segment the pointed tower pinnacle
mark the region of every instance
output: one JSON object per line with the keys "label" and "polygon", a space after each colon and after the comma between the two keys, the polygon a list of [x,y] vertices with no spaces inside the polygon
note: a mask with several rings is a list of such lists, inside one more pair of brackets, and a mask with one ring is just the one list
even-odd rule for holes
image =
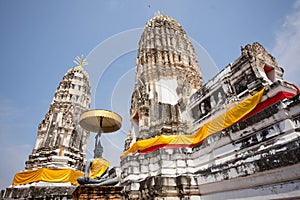
{"label": "pointed tower pinnacle", "polygon": [[82,57],[77,56],[74,61],[78,65],[69,69],[60,82],[45,118],[40,124],[38,128],[38,136],[32,153],[29,157],[29,159],[26,163],[26,169],[51,168],[72,168],[76,170],[83,171],[85,161],[86,147],[86,142],[89,136],[89,132],[81,128],[78,123],[80,115],[90,107],[90,92],[89,77],[86,71],[82,67],[88,65],[82,54]]}
{"label": "pointed tower pinnacle", "polygon": [[162,14],[159,10],[154,13],[154,17],[156,17],[160,15],[162,15]]}
{"label": "pointed tower pinnacle", "polygon": [[136,62],[136,77],[130,112],[132,124],[132,133],[137,140],[151,138],[163,134],[168,135],[185,134],[187,128],[188,118],[182,113],[180,108],[186,106],[191,94],[202,87],[202,77],[195,51],[187,35],[179,23],[174,19],[159,12],[156,16],[147,22],[139,42],[139,47]]}
{"label": "pointed tower pinnacle", "polygon": [[79,66],[83,67],[88,65],[88,63],[84,57],[83,53],[80,57],[78,56],[77,55],[73,61],[76,65],[77,63],[77,66]]}

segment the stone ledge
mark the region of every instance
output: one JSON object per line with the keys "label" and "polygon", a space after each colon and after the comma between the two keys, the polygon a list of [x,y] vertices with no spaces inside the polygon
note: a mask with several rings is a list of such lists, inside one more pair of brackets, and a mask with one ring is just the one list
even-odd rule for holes
{"label": "stone ledge", "polygon": [[74,192],[73,193],[73,198],[74,200],[93,199],[114,200],[121,199],[123,188],[124,187],[118,186],[106,186],[88,185],[84,185],[82,186],[78,186]]}
{"label": "stone ledge", "polygon": [[72,198],[72,194],[76,187],[74,186],[31,186],[27,187],[23,186],[25,187],[13,187],[7,188],[1,192],[1,200],[20,199],[41,199],[58,200],[62,199],[67,200],[71,200]]}

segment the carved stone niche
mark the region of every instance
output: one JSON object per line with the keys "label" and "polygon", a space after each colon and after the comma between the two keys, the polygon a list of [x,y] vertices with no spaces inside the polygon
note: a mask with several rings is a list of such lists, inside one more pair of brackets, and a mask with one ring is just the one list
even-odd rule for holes
{"label": "carved stone niche", "polygon": [[195,120],[197,120],[203,117],[208,114],[211,110],[211,99],[212,98],[208,97],[206,98],[197,104],[192,110],[192,115]]}

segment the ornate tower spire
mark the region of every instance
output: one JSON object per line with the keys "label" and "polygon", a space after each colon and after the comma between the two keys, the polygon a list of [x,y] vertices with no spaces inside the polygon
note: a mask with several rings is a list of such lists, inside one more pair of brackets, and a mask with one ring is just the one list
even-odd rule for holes
{"label": "ornate tower spire", "polygon": [[84,57],[84,55],[79,56],[81,57],[78,56],[77,55],[73,61],[76,65],[77,63],[77,66],[79,66],[83,67],[88,65],[88,63]]}
{"label": "ornate tower spire", "polygon": [[90,92],[89,77],[87,73],[83,68],[87,63],[83,56],[79,57],[77,56],[74,61],[78,66],[71,68],[64,76],[59,84],[44,120],[39,124],[38,131],[38,136],[32,153],[29,157],[29,159],[26,163],[26,169],[51,168],[74,168],[72,169],[83,171],[86,151],[86,144],[89,134],[90,133],[83,129],[79,125],[79,116],[85,111],[89,109],[90,103]]}
{"label": "ornate tower spire", "polygon": [[157,12],[155,17],[147,22],[140,40],[136,64],[136,73],[135,88],[132,97],[131,109],[132,131],[137,140],[150,138],[163,134],[181,134],[185,133],[186,127],[188,120],[180,111],[180,107],[185,106],[191,94],[202,87],[202,77],[194,48],[191,43],[185,32],[178,22],[172,18]]}

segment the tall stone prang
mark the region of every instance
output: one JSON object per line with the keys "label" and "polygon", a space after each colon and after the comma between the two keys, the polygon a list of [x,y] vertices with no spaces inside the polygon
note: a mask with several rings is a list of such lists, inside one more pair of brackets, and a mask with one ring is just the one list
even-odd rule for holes
{"label": "tall stone prang", "polygon": [[89,77],[87,73],[83,68],[84,63],[77,57],[77,62],[78,66],[70,68],[64,76],[58,86],[53,99],[50,105],[50,107],[43,121],[38,125],[38,134],[36,142],[28,161],[26,161],[26,170],[42,168],[72,168],[76,170],[83,171],[84,167],[86,151],[86,143],[90,133],[80,127],[79,122],[79,118],[81,114],[89,109],[90,105],[90,92]]}
{"label": "tall stone prang", "polygon": [[[128,133],[125,143],[125,150],[121,156],[121,179],[120,183],[124,188],[122,199],[170,199],[174,200],[189,199],[197,200],[210,199],[300,199],[300,193],[300,139],[299,135],[300,125],[300,90],[296,85],[283,79],[283,68],[279,66],[275,58],[259,43],[247,44],[241,48],[241,55],[203,85],[199,69],[193,65],[195,59],[194,52],[188,41],[183,49],[177,42],[169,44],[170,40],[181,42],[188,39],[178,39],[178,34],[187,38],[178,23],[166,16],[159,15],[148,22],[142,35],[138,55],[135,88],[133,93],[131,109],[132,131]],[[186,52],[183,62],[183,56],[173,56]],[[161,51],[165,55],[162,60]],[[182,61],[180,65],[178,57]]]}
{"label": "tall stone prang", "polygon": [[[131,133],[136,140],[151,138],[163,134],[171,135],[184,133],[190,118],[180,111],[180,107],[185,106],[191,94],[202,87],[202,77],[194,48],[191,43],[185,32],[178,22],[166,15],[159,14],[155,17],[147,22],[140,40],[136,64],[136,75],[134,92],[133,92],[130,112],[132,124],[132,129]],[[178,103],[181,98],[181,104]]]}

